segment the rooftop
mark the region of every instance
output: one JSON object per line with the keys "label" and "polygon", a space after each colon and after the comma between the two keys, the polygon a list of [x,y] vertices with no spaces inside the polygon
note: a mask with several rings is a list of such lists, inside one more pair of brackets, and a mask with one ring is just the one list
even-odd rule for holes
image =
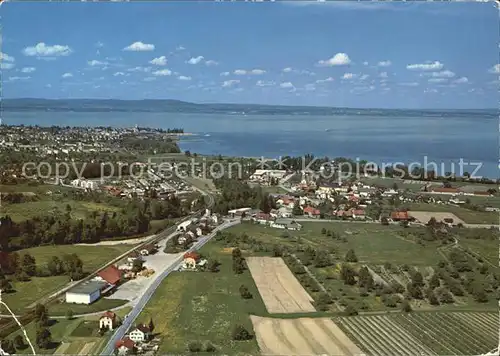
{"label": "rooftop", "polygon": [[106,282],[96,281],[88,281],[69,290],[70,293],[86,294],[90,294],[102,288],[107,284]]}

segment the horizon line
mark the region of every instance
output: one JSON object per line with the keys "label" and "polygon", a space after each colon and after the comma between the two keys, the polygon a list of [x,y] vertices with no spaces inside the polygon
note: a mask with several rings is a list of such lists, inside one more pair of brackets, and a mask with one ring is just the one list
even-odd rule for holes
{"label": "horizon line", "polygon": [[305,107],[312,108],[339,109],[364,110],[391,110],[434,111],[466,111],[479,110],[496,111],[500,110],[499,108],[410,108],[406,107],[396,108],[372,107],[359,107],[337,106],[300,105],[269,104],[251,103],[212,102],[195,102],[176,99],[169,99],[165,98],[159,99],[130,99],[108,98],[107,99],[101,98],[56,98],[28,97],[18,97],[16,98],[2,98],[0,101],[0,110],[4,109],[2,104],[7,101],[12,100],[35,100],[58,101],[80,101],[84,100],[93,101],[120,101],[124,102],[157,101],[175,101],[188,104],[199,105],[246,105],[270,107],[282,107],[301,108]]}

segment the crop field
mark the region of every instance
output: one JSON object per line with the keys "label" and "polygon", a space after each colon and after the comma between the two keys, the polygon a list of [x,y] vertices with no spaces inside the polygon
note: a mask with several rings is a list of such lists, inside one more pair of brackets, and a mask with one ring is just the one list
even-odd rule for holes
{"label": "crop field", "polygon": [[370,316],[342,317],[334,319],[351,339],[370,355],[416,355],[420,354],[431,355],[476,355],[488,352],[498,345],[498,313],[434,312],[428,313],[392,314]]}
{"label": "crop field", "polygon": [[361,351],[330,318],[309,318],[289,319],[267,318],[252,316],[251,318],[256,336],[262,355],[311,355],[315,354],[342,355],[348,356],[353,355],[359,355]]}
{"label": "crop field", "polygon": [[313,300],[309,294],[304,289],[281,258],[263,257],[247,257],[247,264],[257,287],[269,313],[291,313],[312,312],[316,311],[312,304]]}
{"label": "crop field", "polygon": [[446,219],[451,219],[453,220],[453,224],[457,224],[460,223],[464,224],[464,221],[460,219],[455,215],[453,213],[447,212],[437,212],[417,211],[409,211],[408,214],[413,217],[417,220],[422,223],[427,224],[429,220],[433,217],[439,222],[443,222],[445,218]]}
{"label": "crop field", "polygon": [[473,224],[499,224],[499,212],[490,212],[474,211],[459,207],[449,205],[431,204],[416,203],[412,203],[408,205],[412,212],[416,211],[435,212],[451,213],[455,215],[466,223]]}

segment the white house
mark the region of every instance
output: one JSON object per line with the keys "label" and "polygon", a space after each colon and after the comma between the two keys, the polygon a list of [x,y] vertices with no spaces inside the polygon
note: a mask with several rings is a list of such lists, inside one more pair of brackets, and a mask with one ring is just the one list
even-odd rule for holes
{"label": "white house", "polygon": [[186,231],[188,227],[192,224],[192,220],[188,220],[180,224],[179,225],[177,228],[177,231]]}
{"label": "white house", "polygon": [[117,318],[116,314],[110,311],[107,311],[100,317],[99,322],[99,328],[102,329],[106,329],[113,330],[117,325]]}
{"label": "white house", "polygon": [[128,337],[133,341],[137,343],[138,342],[144,342],[149,340],[151,335],[151,331],[150,331],[149,327],[146,326],[142,324],[139,324],[136,328],[129,333]]}
{"label": "white house", "polygon": [[106,286],[106,282],[94,281],[89,281],[73,288],[66,292],[66,299],[65,297],[67,303],[84,304],[90,304],[100,298],[100,292],[103,287]]}

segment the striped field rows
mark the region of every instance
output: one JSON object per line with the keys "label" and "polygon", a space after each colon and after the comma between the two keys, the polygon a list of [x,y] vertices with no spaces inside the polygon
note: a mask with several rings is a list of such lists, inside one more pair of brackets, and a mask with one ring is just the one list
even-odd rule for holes
{"label": "striped field rows", "polygon": [[497,347],[499,340],[499,317],[498,313],[474,312],[430,312],[422,313],[394,314],[335,318],[335,321],[354,342],[369,355],[476,355],[485,353]]}

